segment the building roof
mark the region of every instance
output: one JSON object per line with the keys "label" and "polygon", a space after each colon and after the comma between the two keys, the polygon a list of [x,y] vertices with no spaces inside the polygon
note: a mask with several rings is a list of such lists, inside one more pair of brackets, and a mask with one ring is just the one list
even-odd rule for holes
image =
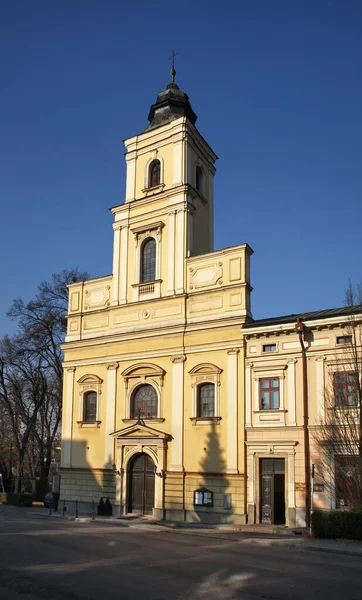
{"label": "building roof", "polygon": [[285,315],[285,316],[274,317],[254,320],[247,323],[243,326],[243,329],[258,327],[277,325],[296,322],[298,318],[302,321],[306,321],[327,319],[341,316],[345,317],[351,315],[362,314],[362,305],[357,306],[326,309],[316,311]]}
{"label": "building roof", "polygon": [[191,106],[188,95],[184,91],[180,89],[176,83],[172,82],[167,85],[166,89],[160,92],[157,97],[156,103],[151,106],[148,118],[150,124],[144,131],[149,131],[159,127],[183,116],[187,117],[193,125],[196,123],[197,117]]}

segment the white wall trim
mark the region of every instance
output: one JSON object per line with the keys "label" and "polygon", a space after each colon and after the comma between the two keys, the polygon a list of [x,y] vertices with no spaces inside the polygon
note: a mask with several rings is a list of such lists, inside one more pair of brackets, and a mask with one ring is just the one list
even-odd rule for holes
{"label": "white wall trim", "polygon": [[293,359],[288,362],[287,380],[288,418],[288,426],[296,426],[296,397],[295,374],[297,360]]}
{"label": "white wall trim", "polygon": [[62,440],[62,465],[67,468],[71,467],[71,458],[72,436],[73,414],[74,392],[74,378],[76,367],[71,366],[66,369],[66,380],[65,389],[66,393],[65,404],[65,417],[63,421]]}
{"label": "white wall trim", "polygon": [[184,367],[185,355],[171,357],[172,363],[172,433],[171,456],[171,465],[170,470],[181,472],[183,471],[183,428],[184,406]]}
{"label": "white wall trim", "polygon": [[238,473],[237,447],[238,413],[238,357],[239,349],[232,349],[227,352],[228,356],[227,363],[227,473]]}
{"label": "white wall trim", "polygon": [[114,452],[114,440],[110,434],[114,432],[115,426],[116,391],[117,378],[116,377],[118,363],[111,363],[107,365],[107,384],[106,388],[107,392],[106,404],[105,411],[106,409],[105,428],[105,456],[104,458],[105,468],[111,468],[115,461]]}

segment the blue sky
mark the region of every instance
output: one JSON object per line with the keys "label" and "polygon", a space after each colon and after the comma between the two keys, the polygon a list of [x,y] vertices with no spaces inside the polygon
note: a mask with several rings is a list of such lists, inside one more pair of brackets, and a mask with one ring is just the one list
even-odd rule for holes
{"label": "blue sky", "polygon": [[215,248],[249,242],[255,253],[252,258],[253,316],[259,318],[343,305],[345,289],[349,279],[356,283],[362,279],[362,164],[362,77],[362,3],[358,0],[320,0],[297,2],[286,0],[185,0],[181,3],[110,0],[3,0],[0,7],[0,75],[2,86],[0,98],[0,145],[1,257],[0,334],[14,329],[5,314],[14,297],[32,298],[38,283],[60,269],[76,266],[96,277],[112,272],[112,221],[108,208],[124,202],[125,171],[122,140],[145,129],[149,107],[169,80],[169,57],[174,47],[178,53],[176,58],[177,82],[188,94],[198,118],[197,126],[219,157],[215,185]]}

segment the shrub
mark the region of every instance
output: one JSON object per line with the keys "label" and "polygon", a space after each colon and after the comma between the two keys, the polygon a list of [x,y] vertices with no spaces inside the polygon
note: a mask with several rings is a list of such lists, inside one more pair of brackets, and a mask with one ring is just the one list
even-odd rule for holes
{"label": "shrub", "polygon": [[31,507],[33,500],[33,494],[6,493],[0,493],[0,503],[21,507]]}
{"label": "shrub", "polygon": [[362,512],[335,511],[314,511],[312,515],[312,533],[313,537],[334,539],[339,538],[347,539],[362,540]]}

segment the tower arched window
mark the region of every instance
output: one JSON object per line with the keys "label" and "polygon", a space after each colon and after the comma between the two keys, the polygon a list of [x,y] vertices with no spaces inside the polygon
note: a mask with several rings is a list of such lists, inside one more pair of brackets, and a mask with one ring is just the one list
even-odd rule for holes
{"label": "tower arched window", "polygon": [[156,280],[156,242],[154,238],[147,238],[143,244],[141,251],[141,283],[152,281]]}
{"label": "tower arched window", "polygon": [[144,418],[148,419],[153,418],[157,418],[158,414],[158,397],[155,388],[149,384],[144,384],[136,388],[136,389],[132,395],[131,402],[131,418],[135,419],[140,418]]}
{"label": "tower arched window", "polygon": [[204,174],[202,168],[199,166],[196,167],[196,172],[195,176],[196,180],[196,189],[202,193],[204,193]]}
{"label": "tower arched window", "polygon": [[160,185],[161,179],[161,165],[160,161],[156,159],[152,161],[149,167],[149,187],[151,188]]}

